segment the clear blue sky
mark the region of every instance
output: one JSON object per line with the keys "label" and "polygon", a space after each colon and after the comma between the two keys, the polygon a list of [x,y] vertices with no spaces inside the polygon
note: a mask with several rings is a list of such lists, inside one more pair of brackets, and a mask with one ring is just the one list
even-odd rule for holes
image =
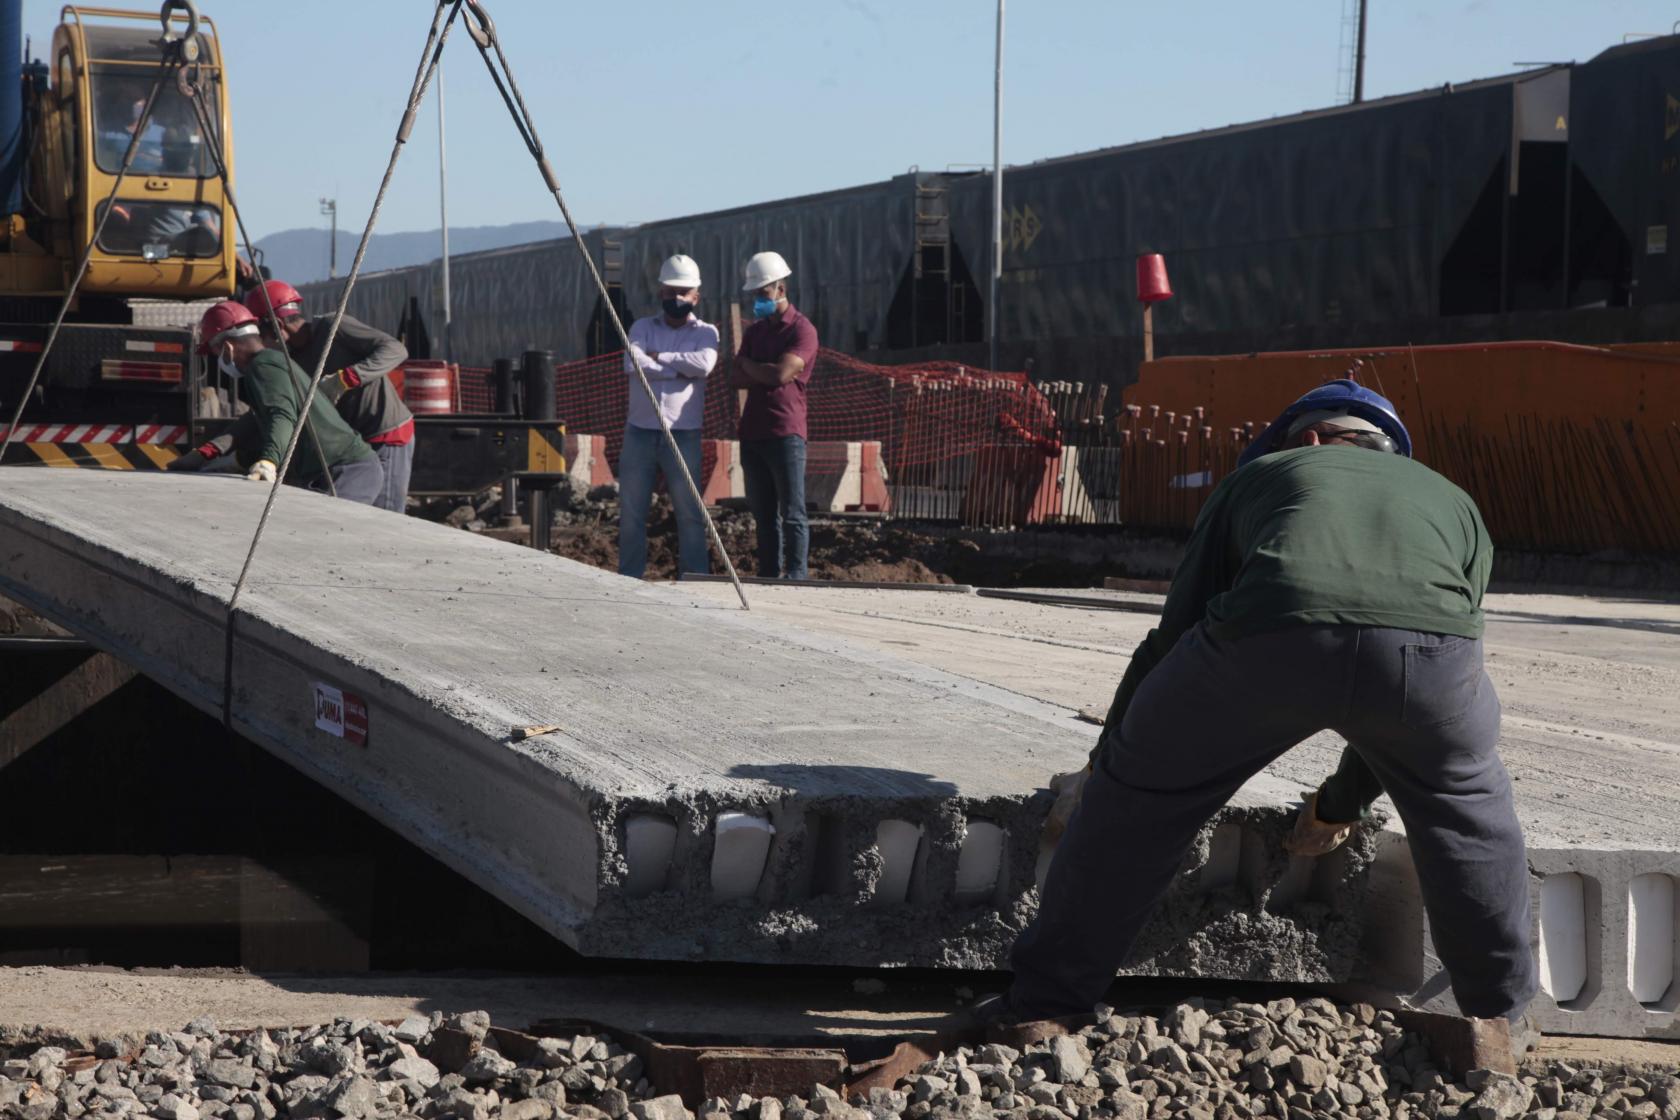
{"label": "clear blue sky", "polygon": [[[909,169],[990,162],[994,0],[792,0],[779,4],[733,0],[487,0],[575,216],[585,224],[647,221],[879,180]],[[1015,163],[1335,104],[1343,0],[1177,0],[1010,0],[1005,55],[1004,160]],[[226,42],[234,112],[237,188],[254,235],[324,224],[316,199],[337,196],[341,228],[361,229],[383,168],[431,13],[426,0],[198,0]],[[1655,0],[1371,0],[1366,91],[1368,98],[1509,72],[1514,62],[1585,60],[1632,32],[1669,32],[1677,9]],[[475,47],[456,29],[446,55],[451,226],[559,217],[486,76]],[[381,215],[381,231],[428,229],[438,224],[436,111],[430,97]],[[25,0],[25,32],[44,56],[60,3]]]}

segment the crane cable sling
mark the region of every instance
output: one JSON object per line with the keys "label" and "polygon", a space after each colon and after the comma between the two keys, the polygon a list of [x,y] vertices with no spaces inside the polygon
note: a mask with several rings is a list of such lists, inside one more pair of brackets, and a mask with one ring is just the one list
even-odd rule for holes
{"label": "crane cable sling", "polygon": [[[468,13],[467,32],[476,44],[495,85],[509,111],[517,132],[532,156],[570,231],[571,239],[592,278],[604,308],[655,415],[659,417],[660,428],[695,505],[702,513],[710,539],[728,574],[744,610],[749,608],[744,588],[654,392],[601,275],[563,197],[557,176],[548,160],[496,32],[493,21],[480,0],[453,0],[458,9],[464,1]],[[440,7],[451,0],[440,0]]]}
{"label": "crane cable sling", "polygon": [[[311,373],[301,412],[307,414],[318,390],[325,363],[340,326],[397,165],[456,18],[465,5],[478,25],[468,28],[519,131],[556,200],[623,345],[648,398],[660,415],[662,432],[674,451],[677,445],[639,361],[635,357],[622,321],[613,307],[604,282],[565,203],[552,168],[544,154],[489,17],[477,0],[439,0],[389,159],[360,239],[315,369]],[[232,727],[233,663],[237,606],[280,488],[296,450],[302,427],[294,429],[227,605],[224,660],[223,724]],[[705,518],[710,537],[732,580],[743,609],[748,607],[743,587],[680,451],[675,457],[686,485]],[[507,78],[506,86],[488,52],[492,43]]]}
{"label": "crane cable sling", "polygon": [[[235,197],[226,163],[221,154],[222,135],[213,125],[207,106],[203,103],[203,87],[196,75],[190,79],[183,79],[181,85],[191,90],[190,98],[201,133],[206,139],[206,149],[214,161],[228,206],[232,212],[252,267],[256,269],[260,257],[252,242]],[[269,322],[282,353],[286,357],[294,390],[302,397],[305,388],[300,370],[292,360],[285,334],[281,329],[267,286],[258,270],[257,277],[267,310]],[[318,464],[329,495],[337,497],[336,486],[319,440],[315,436],[312,417],[308,411],[299,416],[300,423],[308,425]]]}
{"label": "crane cable sling", "polygon": [[[159,93],[172,70],[180,65],[178,49],[172,43],[167,45],[157,78],[148,94],[110,191],[99,214],[93,231],[38,357],[31,375],[0,441],[0,462],[4,461],[5,454],[16,432],[23,411],[36,389],[61,327],[88,269],[92,254],[115,207],[114,202],[128,174]],[[168,31],[167,7],[165,13],[165,30]]]}
{"label": "crane cable sling", "polygon": [[[348,304],[400,156],[412,130],[422,98],[435,71],[450,30],[464,0],[443,0],[436,10],[386,168],[358,245],[333,319],[307,387],[301,413],[307,416],[318,390],[323,370]],[[233,662],[237,603],[248,579],[252,563],[303,431],[301,424],[294,429],[256,527],[253,537],[228,603],[226,615],[223,693],[223,725],[232,728]]]}

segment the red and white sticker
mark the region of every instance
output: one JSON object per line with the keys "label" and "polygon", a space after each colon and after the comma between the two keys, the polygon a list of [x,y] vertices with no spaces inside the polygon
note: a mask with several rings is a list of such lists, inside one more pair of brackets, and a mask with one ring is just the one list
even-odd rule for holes
{"label": "red and white sticker", "polygon": [[312,688],[316,728],[359,745],[366,745],[368,736],[368,711],[365,701],[358,696],[322,682],[314,682]]}

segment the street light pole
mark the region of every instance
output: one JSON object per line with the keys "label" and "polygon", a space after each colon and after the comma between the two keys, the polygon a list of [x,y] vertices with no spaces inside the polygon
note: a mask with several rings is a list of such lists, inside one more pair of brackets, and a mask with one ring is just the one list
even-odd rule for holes
{"label": "street light pole", "polygon": [[990,287],[987,319],[989,328],[989,370],[996,371],[998,367],[999,308],[999,283],[1002,273],[1002,223],[1001,137],[1002,71],[1004,38],[1005,0],[998,0],[997,6],[994,81],[993,224]]}
{"label": "street light pole", "polygon": [[452,358],[451,337],[451,291],[446,188],[447,183],[445,133],[445,109],[443,75],[443,67],[440,59],[437,67],[436,76],[438,107],[440,206],[442,268],[441,273],[442,291],[441,296],[442,328],[441,339],[443,360],[448,361]]}
{"label": "street light pole", "polygon": [[1364,100],[1364,84],[1366,53],[1366,36],[1368,0],[1358,0],[1357,37],[1354,82],[1353,103],[1358,104]]}
{"label": "street light pole", "polygon": [[336,279],[336,214],[337,210],[336,199],[329,199],[324,196],[319,199],[321,215],[331,216],[331,223],[329,245],[329,279]]}

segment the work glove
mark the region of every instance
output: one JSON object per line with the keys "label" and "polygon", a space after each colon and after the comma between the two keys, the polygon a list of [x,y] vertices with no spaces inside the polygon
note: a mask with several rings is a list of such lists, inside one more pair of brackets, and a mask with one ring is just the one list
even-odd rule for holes
{"label": "work glove", "polygon": [[358,372],[350,365],[340,370],[334,375],[343,389],[348,390],[362,385],[362,380]]}
{"label": "work glove", "polygon": [[1054,848],[1060,841],[1082,796],[1083,789],[1092,772],[1089,762],[1083,770],[1054,776],[1050,782],[1050,789],[1057,795],[1047,818],[1042,835],[1041,847]]}
{"label": "work glove", "polygon": [[255,463],[245,477],[250,480],[268,483],[273,483],[277,477],[277,466],[273,461],[264,459]]}
{"label": "work glove", "polygon": [[1292,855],[1315,857],[1325,855],[1345,842],[1351,834],[1355,822],[1325,822],[1318,818],[1316,806],[1318,791],[1303,791],[1303,804],[1291,834],[1283,842],[1284,850]]}

